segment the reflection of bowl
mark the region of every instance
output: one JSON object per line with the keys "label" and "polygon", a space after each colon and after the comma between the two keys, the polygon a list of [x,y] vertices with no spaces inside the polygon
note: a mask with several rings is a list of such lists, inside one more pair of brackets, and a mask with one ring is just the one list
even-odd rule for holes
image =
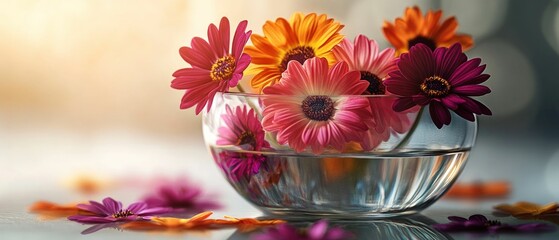
{"label": "reflection of bowl", "polygon": [[[351,233],[356,237],[353,239],[414,239],[418,240],[451,239],[451,237],[443,233],[437,231],[428,226],[436,223],[432,220],[422,215],[415,215],[409,218],[395,218],[379,220],[361,221],[330,221],[330,226],[338,226]],[[255,233],[244,233],[241,231],[237,231],[227,239],[230,240],[239,240],[250,239],[250,236]],[[288,223],[301,228],[308,227],[312,222],[293,222],[295,223]]]}
{"label": "reflection of bowl", "polygon": [[[373,109],[380,109],[376,116],[389,116],[391,120],[373,120],[387,125],[383,130],[373,130],[373,134],[389,132],[388,137],[370,151],[363,151],[357,142],[346,143],[346,149],[341,152],[335,149],[327,149],[322,153],[317,155],[308,150],[297,153],[286,145],[277,144],[275,133],[266,132],[254,133],[246,132],[236,129],[239,139],[229,140],[230,144],[224,144],[220,139],[231,138],[231,119],[226,119],[226,115],[243,118],[235,109],[254,109],[253,119],[262,120],[261,114],[270,95],[250,95],[229,93],[216,96],[211,111],[204,115],[204,135],[206,143],[218,165],[231,185],[247,200],[265,212],[286,217],[325,216],[344,218],[373,217],[383,217],[415,213],[429,206],[440,197],[451,185],[461,172],[476,136],[477,124],[453,115],[451,124],[440,129],[435,127],[426,110],[417,119],[417,111],[400,113],[390,112],[394,97],[390,96],[349,96],[354,98],[367,99]],[[256,149],[255,139],[247,139],[246,136],[264,136],[267,142]]]}

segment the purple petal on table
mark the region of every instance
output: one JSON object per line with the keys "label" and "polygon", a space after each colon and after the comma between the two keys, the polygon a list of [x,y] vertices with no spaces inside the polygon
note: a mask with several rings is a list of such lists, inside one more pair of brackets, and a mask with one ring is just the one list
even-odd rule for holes
{"label": "purple petal on table", "polygon": [[[121,210],[122,210],[122,203],[118,201],[117,201],[110,197],[107,197],[102,200],[103,204],[109,213],[115,213]],[[111,214],[106,214],[109,215]]]}
{"label": "purple petal on table", "polygon": [[516,226],[516,229],[523,232],[539,232],[550,231],[555,230],[555,227],[551,225],[542,223],[528,223],[526,224],[521,224]]}
{"label": "purple petal on table", "polygon": [[113,212],[111,212],[102,204],[98,202],[94,201],[89,201],[91,206],[92,206],[98,209],[99,215],[103,215],[108,216],[113,214]]}
{"label": "purple petal on table", "polygon": [[148,205],[144,202],[137,202],[132,204],[126,209],[138,215],[141,215],[142,211],[146,210],[147,206]]}
{"label": "purple petal on table", "polygon": [[507,224],[503,225],[498,225],[486,227],[488,231],[493,233],[500,232],[515,232],[518,230],[514,227],[516,226],[506,225]]}
{"label": "purple petal on table", "polygon": [[89,212],[94,213],[98,215],[107,215],[105,210],[101,209],[99,209],[99,207],[95,205],[83,204],[78,204],[76,205],[78,209],[84,210]]}
{"label": "purple petal on table", "polygon": [[472,215],[469,217],[469,221],[473,221],[483,223],[487,222],[487,218],[484,216],[480,214],[474,214],[476,215]]}
{"label": "purple petal on table", "polygon": [[456,216],[449,216],[448,219],[453,222],[466,222],[467,220],[467,219],[462,217]]}
{"label": "purple petal on table", "polygon": [[146,216],[155,216],[157,215],[169,213],[173,211],[173,209],[172,208],[162,207],[156,207],[152,208],[144,209],[137,213],[137,215]]}
{"label": "purple petal on table", "polygon": [[461,231],[465,229],[465,227],[462,223],[452,222],[451,223],[441,224],[437,224],[431,225],[437,230],[447,232]]}
{"label": "purple petal on table", "polygon": [[76,216],[69,216],[68,219],[69,220],[78,222],[83,223],[107,223],[115,221],[108,217],[90,216],[78,215],[74,215]]}

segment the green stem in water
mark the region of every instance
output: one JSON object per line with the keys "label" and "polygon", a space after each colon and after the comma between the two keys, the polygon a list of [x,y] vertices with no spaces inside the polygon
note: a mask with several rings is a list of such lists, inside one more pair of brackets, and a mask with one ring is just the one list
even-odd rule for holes
{"label": "green stem in water", "polygon": [[405,136],[400,142],[399,144],[394,147],[393,151],[395,150],[399,150],[399,149],[407,144],[412,136],[416,129],[419,124],[420,120],[424,110],[424,106],[422,106],[419,111],[418,110],[417,116],[413,124],[410,129]]}

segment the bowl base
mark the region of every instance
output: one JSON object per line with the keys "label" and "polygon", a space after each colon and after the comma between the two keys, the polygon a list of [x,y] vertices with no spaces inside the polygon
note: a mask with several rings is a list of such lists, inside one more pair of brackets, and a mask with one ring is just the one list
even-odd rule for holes
{"label": "bowl base", "polygon": [[330,212],[320,211],[313,211],[297,210],[281,208],[260,208],[266,215],[271,217],[276,218],[293,221],[302,221],[324,219],[340,220],[349,221],[357,221],[375,219],[379,219],[394,218],[413,215],[419,213],[419,210],[411,209],[413,210],[408,209],[400,211],[380,212],[342,212],[334,211]]}

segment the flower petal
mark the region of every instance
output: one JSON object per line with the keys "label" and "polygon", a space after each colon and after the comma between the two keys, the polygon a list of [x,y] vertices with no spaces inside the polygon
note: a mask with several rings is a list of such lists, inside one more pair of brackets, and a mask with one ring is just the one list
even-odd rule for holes
{"label": "flower petal", "polygon": [[451,118],[450,113],[446,107],[444,105],[437,101],[431,101],[429,107],[430,115],[432,119],[432,120],[439,129],[444,125],[446,125],[450,124]]}
{"label": "flower petal", "polygon": [[487,86],[479,85],[462,85],[464,86],[459,86],[452,89],[452,92],[463,95],[472,96],[481,96],[490,93],[491,91]]}

